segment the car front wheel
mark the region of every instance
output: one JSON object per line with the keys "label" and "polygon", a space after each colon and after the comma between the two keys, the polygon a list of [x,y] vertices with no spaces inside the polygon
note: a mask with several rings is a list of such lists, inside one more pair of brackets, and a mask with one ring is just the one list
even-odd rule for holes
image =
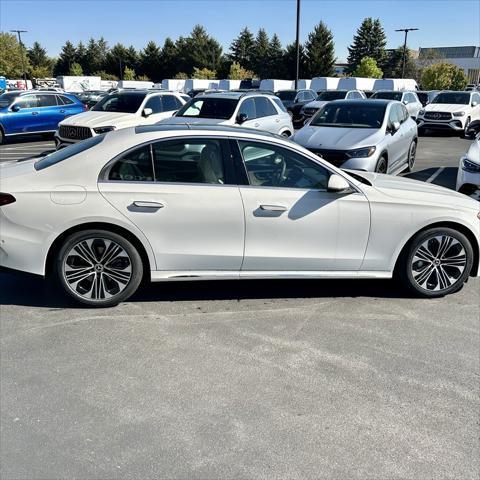
{"label": "car front wheel", "polygon": [[398,267],[398,274],[405,285],[417,295],[431,298],[440,297],[458,291],[467,279],[470,273],[473,263],[473,249],[468,239],[461,233],[453,229],[440,227],[430,229],[419,234],[414,238],[409,247],[400,260]]}
{"label": "car front wheel", "polygon": [[417,146],[417,144],[415,140],[410,144],[408,155],[408,160],[407,171],[410,172],[413,170],[415,162]]}
{"label": "car front wheel", "polygon": [[55,275],[58,282],[64,291],[78,302],[91,306],[100,307],[108,307],[116,305],[131,296],[137,289],[141,282],[143,274],[143,266],[141,258],[136,248],[125,238],[115,233],[101,230],[90,230],[75,233],[68,237],[61,247],[55,259]]}

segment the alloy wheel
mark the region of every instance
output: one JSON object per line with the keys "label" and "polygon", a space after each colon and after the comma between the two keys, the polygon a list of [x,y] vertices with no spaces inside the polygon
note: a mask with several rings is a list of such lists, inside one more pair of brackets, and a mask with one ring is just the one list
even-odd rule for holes
{"label": "alloy wheel", "polygon": [[377,173],[386,174],[388,169],[387,166],[387,162],[385,158],[383,157],[381,157],[377,164],[376,171]]}
{"label": "alloy wheel", "polygon": [[412,142],[409,153],[408,164],[409,169],[412,170],[414,166],[416,155],[416,142]]}
{"label": "alloy wheel", "polygon": [[62,272],[66,283],[75,295],[90,300],[96,301],[110,299],[124,291],[132,277],[132,261],[125,249],[114,241],[104,238],[88,238],[80,241],[73,246],[64,257]]}
{"label": "alloy wheel", "polygon": [[412,257],[411,268],[412,277],[417,285],[424,290],[439,292],[446,290],[453,286],[462,276],[467,264],[467,255],[464,247],[460,241],[452,236],[444,234],[430,237],[418,246]]}

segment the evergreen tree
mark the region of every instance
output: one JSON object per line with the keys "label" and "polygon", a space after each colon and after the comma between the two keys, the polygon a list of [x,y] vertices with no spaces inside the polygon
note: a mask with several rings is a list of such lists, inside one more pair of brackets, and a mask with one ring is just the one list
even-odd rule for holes
{"label": "evergreen tree", "polygon": [[127,49],[123,44],[117,43],[110,49],[106,56],[105,64],[104,69],[109,74],[117,76],[120,78],[122,77],[124,68],[127,63],[128,53]]}
{"label": "evergreen tree", "polygon": [[[384,77],[389,78],[401,78],[402,74],[403,62],[403,45],[398,48],[387,52],[384,69]],[[417,66],[412,58],[410,50],[407,47],[406,53],[405,74],[405,78],[417,78],[418,72]]]}
{"label": "evergreen tree", "polygon": [[[283,58],[283,66],[284,72],[282,78],[290,79],[294,79],[296,75],[296,47],[295,42],[291,44],[287,45]],[[299,66],[300,74],[306,71],[306,58],[304,46],[300,44]]]}
{"label": "evergreen tree", "polygon": [[84,71],[86,75],[91,75],[93,72],[101,70],[105,67],[107,54],[108,50],[108,45],[106,41],[102,37],[97,41],[91,37],[89,40],[84,57]]}
{"label": "evergreen tree", "polygon": [[76,50],[73,44],[68,40],[63,46],[56,64],[54,68],[54,76],[63,75],[68,75],[70,71],[71,66],[76,60]]}
{"label": "evergreen tree", "polygon": [[352,74],[362,59],[367,56],[374,59],[379,67],[383,68],[385,61],[385,54],[386,36],[379,19],[370,18],[365,18],[354,37],[352,45],[348,49],[349,53],[347,61],[348,65],[347,69],[347,73]]}
{"label": "evergreen tree", "polygon": [[154,82],[158,82],[162,80],[163,76],[162,61],[162,52],[161,50],[154,41],[150,41],[142,52],[140,52],[140,58],[139,73],[146,76]]}
{"label": "evergreen tree", "polygon": [[275,34],[274,34],[269,44],[268,55],[268,61],[267,63],[271,78],[281,78],[284,73],[284,68],[283,61],[284,51],[281,44],[279,37]]}
{"label": "evergreen tree", "polygon": [[253,55],[253,69],[257,75],[261,78],[271,78],[271,75],[269,75],[268,56],[269,56],[270,44],[269,38],[267,32],[262,28],[260,28],[257,33],[254,44]]}
{"label": "evergreen tree", "polygon": [[82,68],[81,65],[75,62],[71,64],[70,68],[69,75],[76,76],[82,76],[84,73]]}
{"label": "evergreen tree", "polygon": [[238,37],[234,39],[230,47],[230,53],[229,57],[232,62],[237,62],[241,66],[246,69],[250,69],[252,68],[254,45],[255,42],[254,37],[250,30],[246,26],[240,33]]}
{"label": "evergreen tree", "polygon": [[33,46],[29,49],[27,53],[28,57],[31,67],[29,70],[29,76],[33,78],[43,78],[52,76],[53,72],[54,61],[46,55],[46,49],[41,46],[39,42],[34,42]]}
{"label": "evergreen tree", "polygon": [[163,74],[164,78],[173,78],[178,71],[176,63],[177,51],[175,44],[168,36],[164,42],[164,44],[161,53],[161,61]]}
{"label": "evergreen tree", "polygon": [[201,68],[206,68],[210,70],[215,70],[221,65],[222,50],[221,46],[213,37],[209,36],[204,28],[200,25],[196,25],[188,37],[181,37],[177,40],[176,45],[178,56],[177,68],[184,72],[192,73],[194,67]]}
{"label": "evergreen tree", "polygon": [[76,50],[76,56],[75,60],[82,68],[82,70],[86,71],[88,70],[87,65],[88,62],[87,57],[87,50],[85,46],[81,40],[77,45]]}
{"label": "evergreen tree", "polygon": [[321,21],[308,36],[305,46],[306,64],[306,69],[301,71],[302,77],[309,78],[320,76],[333,76],[336,58],[334,54],[334,48],[333,35],[326,25]]}
{"label": "evergreen tree", "polygon": [[139,54],[135,48],[131,44],[126,50],[126,55],[125,64],[132,69],[136,71],[138,70],[139,64]]}

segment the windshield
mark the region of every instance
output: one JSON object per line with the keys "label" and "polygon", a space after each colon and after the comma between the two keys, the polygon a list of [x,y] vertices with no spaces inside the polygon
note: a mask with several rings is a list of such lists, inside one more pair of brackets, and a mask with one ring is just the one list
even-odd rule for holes
{"label": "windshield", "polygon": [[88,149],[93,147],[101,142],[106,134],[102,134],[90,138],[73,144],[52,153],[35,162],[34,167],[37,171],[44,169],[63,161]]}
{"label": "windshield", "polygon": [[319,101],[328,101],[340,99],[344,99],[346,96],[348,92],[346,91],[326,91],[319,94],[316,100]]}
{"label": "windshield", "polygon": [[176,117],[192,117],[201,118],[224,119],[228,119],[232,117],[238,102],[236,99],[216,98],[210,97],[211,98],[200,97],[193,99],[180,109],[176,115]]}
{"label": "windshield", "polygon": [[459,104],[468,105],[470,102],[470,93],[456,92],[443,92],[445,93],[440,93],[433,99],[431,103],[436,104]]}
{"label": "windshield", "polygon": [[295,99],[296,95],[297,92],[294,90],[290,91],[280,91],[276,93],[276,97],[277,95],[281,100],[286,101],[292,101]]}
{"label": "windshield", "polygon": [[130,92],[126,93],[110,94],[99,101],[92,109],[92,111],[116,112],[125,113],[133,113],[137,112],[145,97],[145,93]]}
{"label": "windshield", "polygon": [[0,96],[0,108],[4,108],[10,106],[14,101],[20,94],[20,92],[12,92],[8,93],[5,93],[1,95]]}
{"label": "windshield", "polygon": [[316,115],[310,123],[311,126],[333,127],[344,128],[380,128],[383,123],[386,106],[382,105],[375,105],[371,103],[367,105],[361,105],[357,102],[348,104],[344,102],[339,103],[334,103],[326,104]]}
{"label": "windshield", "polygon": [[392,91],[385,91],[381,92],[377,92],[373,94],[371,98],[378,99],[383,99],[401,101],[402,97],[402,92]]}

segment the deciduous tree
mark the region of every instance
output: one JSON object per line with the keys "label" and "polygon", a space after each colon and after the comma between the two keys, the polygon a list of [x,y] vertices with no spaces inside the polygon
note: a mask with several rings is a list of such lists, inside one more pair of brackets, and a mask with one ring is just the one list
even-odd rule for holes
{"label": "deciduous tree", "polygon": [[467,84],[468,80],[463,70],[453,64],[445,62],[439,62],[423,69],[421,77],[421,84],[423,89],[428,90],[463,90]]}
{"label": "deciduous tree", "polygon": [[372,78],[382,78],[382,74],[383,74],[382,70],[378,67],[376,62],[374,58],[368,57],[364,57],[353,73],[353,75],[357,77]]}

